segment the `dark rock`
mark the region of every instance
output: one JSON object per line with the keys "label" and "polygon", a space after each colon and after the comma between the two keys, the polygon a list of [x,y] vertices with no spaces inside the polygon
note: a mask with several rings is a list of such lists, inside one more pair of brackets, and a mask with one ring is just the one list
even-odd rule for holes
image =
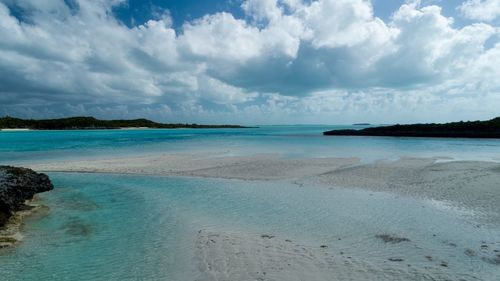
{"label": "dark rock", "polygon": [[47,191],[52,190],[53,186],[48,176],[44,174],[36,172],[30,169],[7,166],[0,166],[0,227],[4,225],[13,213],[13,212],[21,210],[25,208],[24,201],[33,198],[34,194]]}
{"label": "dark rock", "polygon": [[400,262],[405,261],[401,258],[390,258],[387,260],[394,262]]}

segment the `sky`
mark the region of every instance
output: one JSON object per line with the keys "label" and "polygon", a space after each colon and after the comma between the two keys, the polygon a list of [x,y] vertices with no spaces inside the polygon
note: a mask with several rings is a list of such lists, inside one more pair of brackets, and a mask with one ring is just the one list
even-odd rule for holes
{"label": "sky", "polygon": [[0,114],[26,118],[51,118],[90,115],[105,119],[126,118],[145,118],[165,122],[262,124],[321,124],[437,122],[486,119],[500,116],[500,0],[208,0],[0,0]]}

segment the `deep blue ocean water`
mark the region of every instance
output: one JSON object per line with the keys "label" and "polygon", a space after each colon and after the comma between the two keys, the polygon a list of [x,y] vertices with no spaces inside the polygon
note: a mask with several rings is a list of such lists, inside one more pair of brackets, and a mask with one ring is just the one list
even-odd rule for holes
{"label": "deep blue ocean water", "polygon": [[[451,271],[464,276],[465,280],[500,280],[500,267],[484,260],[495,257],[481,250],[481,244],[500,251],[500,226],[496,224],[478,226],[477,218],[483,215],[475,210],[448,208],[440,202],[401,197],[388,193],[377,193],[353,189],[333,189],[311,186],[305,187],[286,182],[269,182],[177,177],[114,175],[65,173],[50,173],[56,189],[40,195],[40,201],[48,207],[27,220],[24,227],[24,240],[15,247],[0,250],[0,280],[196,280],[196,263],[193,259],[193,242],[199,229],[238,231],[257,235],[270,234],[291,239],[312,247],[328,245],[330,249],[365,259],[374,264],[385,262],[390,257],[404,257],[405,262],[400,265],[421,268],[438,266],[423,258],[429,254],[437,261],[447,261]],[[352,137],[324,137],[320,133],[335,126],[271,126],[262,128],[221,130],[140,130],[0,132],[0,163],[18,164],[66,159],[100,158],[163,153],[223,152],[228,155],[241,155],[257,153],[280,153],[284,157],[361,157],[365,162],[381,158],[392,159],[403,156],[447,156],[459,159],[497,159],[500,155],[500,141],[495,140]],[[394,233],[411,239],[411,243],[403,243],[389,247],[374,236],[386,233]],[[476,256],[464,255],[467,248],[478,252]]]}

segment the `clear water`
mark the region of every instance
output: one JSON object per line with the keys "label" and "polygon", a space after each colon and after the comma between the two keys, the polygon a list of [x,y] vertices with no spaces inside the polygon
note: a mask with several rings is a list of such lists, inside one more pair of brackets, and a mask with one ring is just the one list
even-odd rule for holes
{"label": "clear water", "polygon": [[[193,238],[199,229],[227,229],[258,234],[271,234],[297,241],[316,248],[324,244],[334,251],[381,264],[391,257],[403,257],[405,267],[409,264],[416,268],[438,267],[437,262],[446,261],[453,272],[486,280],[499,280],[500,268],[482,259],[494,257],[492,250],[500,248],[500,229],[494,226],[477,227],[473,222],[474,213],[460,215],[448,209],[437,208],[430,202],[401,198],[385,193],[370,193],[360,190],[329,189],[320,187],[303,187],[281,182],[249,182],[230,180],[107,175],[71,174],[55,173],[50,175],[58,188],[52,192],[41,195],[51,210],[46,214],[31,218],[25,229],[25,241],[16,247],[4,249],[0,257],[1,280],[192,280],[196,278],[195,262],[192,258]],[[412,241],[407,243],[387,245],[374,236],[392,232]],[[479,254],[471,258],[465,254],[465,249],[472,249]],[[482,251],[480,246],[486,243],[490,251]],[[436,261],[431,263],[424,258],[431,255]]]}
{"label": "clear water", "polygon": [[279,153],[284,157],[358,157],[366,161],[381,159],[392,159],[403,156],[431,157],[444,156],[460,159],[475,159],[488,160],[500,158],[500,141],[484,139],[401,138],[385,137],[369,137],[323,136],[321,132],[332,129],[359,128],[361,126],[334,126],[319,125],[315,126],[266,126],[258,128],[240,129],[189,129],[167,130],[109,130],[87,131],[38,131],[16,132],[0,132],[0,163],[14,163],[39,162],[73,158],[88,158],[117,157],[135,154],[155,154],[159,152],[172,153],[219,152],[234,155],[261,153]]}
{"label": "clear water", "polygon": [[[330,249],[380,265],[393,256],[406,259],[401,265],[425,269],[439,266],[439,262],[447,261],[449,270],[467,280],[500,280],[500,265],[494,264],[495,250],[500,251],[500,223],[478,226],[478,218],[484,215],[474,210],[448,208],[440,202],[403,198],[387,193],[372,193],[364,190],[330,189],[324,187],[300,186],[285,182],[250,182],[233,180],[64,173],[51,173],[56,189],[40,195],[41,201],[50,208],[27,220],[24,231],[25,240],[15,247],[0,250],[0,280],[194,280],[197,274],[193,253],[193,241],[198,230],[205,229],[239,231],[257,234],[270,234],[291,239],[313,247],[328,245]],[[365,160],[406,156],[449,156],[461,159],[498,159],[500,155],[500,141],[493,140],[341,137],[322,137],[321,132],[333,126],[270,126],[256,129],[216,130],[134,130],[112,131],[0,132],[0,163],[20,164],[32,162],[159,153],[223,152],[229,155],[260,153],[280,153],[285,157],[357,156]],[[389,233],[408,238],[412,241],[388,246],[374,236]],[[475,256],[466,255],[465,250],[474,250]],[[433,256],[434,262],[428,261],[424,256]]]}

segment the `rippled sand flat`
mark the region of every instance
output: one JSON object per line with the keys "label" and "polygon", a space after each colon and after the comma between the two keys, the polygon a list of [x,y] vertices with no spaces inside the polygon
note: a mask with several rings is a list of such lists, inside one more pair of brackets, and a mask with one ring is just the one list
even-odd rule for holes
{"label": "rippled sand flat", "polygon": [[[223,222],[224,228],[212,227],[208,229],[201,223],[195,231],[193,261],[199,272],[198,280],[484,280],[497,280],[500,275],[500,232],[500,164],[493,162],[443,160],[434,158],[403,158],[391,161],[381,160],[370,163],[362,163],[356,158],[341,158],[283,159],[276,154],[231,157],[215,154],[164,154],[159,156],[86,161],[60,162],[30,166],[41,171],[55,171],[170,176],[236,179],[222,193],[210,194],[205,192],[221,192],[217,188],[203,189],[203,193],[188,203],[190,207],[200,208],[200,213],[193,216],[203,223],[212,218],[201,218],[213,208],[218,210],[214,216]],[[247,224],[270,230],[260,233],[244,229]],[[280,187],[266,189],[265,181]],[[228,197],[235,190],[244,193]],[[81,230],[70,223],[69,229]],[[293,234],[294,238],[287,237],[286,233]],[[253,183],[246,188],[244,182]],[[342,189],[355,191],[345,193]]]}
{"label": "rippled sand flat", "polygon": [[87,161],[57,162],[48,164],[30,165],[31,168],[41,171],[87,172],[190,176],[251,180],[292,180],[300,184],[320,184],[329,186],[362,188],[378,191],[388,191],[400,194],[453,202],[500,213],[500,164],[496,162],[466,161],[451,161],[441,162],[436,158],[403,158],[396,161],[377,161],[367,164],[361,164],[357,158],[337,158],[281,159],[278,154],[260,154],[251,156],[227,157],[215,154],[186,154],[182,155],[166,154],[157,156]]}
{"label": "rippled sand flat", "polygon": [[430,263],[426,268],[419,268],[407,264],[404,258],[390,258],[386,261],[378,263],[354,257],[337,249],[324,245],[313,247],[302,245],[291,240],[269,235],[251,235],[240,233],[214,232],[200,231],[197,239],[196,246],[199,267],[202,274],[198,280],[215,281],[246,280],[318,281],[327,280],[445,280],[479,280],[472,275],[456,274],[451,270],[445,262]]}

